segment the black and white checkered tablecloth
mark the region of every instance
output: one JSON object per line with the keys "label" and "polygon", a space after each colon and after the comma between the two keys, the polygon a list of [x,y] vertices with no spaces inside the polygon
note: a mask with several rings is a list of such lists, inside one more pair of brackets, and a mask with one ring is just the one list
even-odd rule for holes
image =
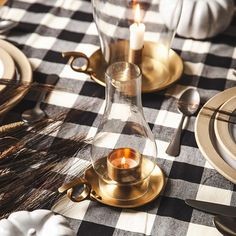
{"label": "black and white checkered tablecloth", "polygon": [[[176,99],[182,91],[188,87],[194,87],[198,88],[203,103],[221,91],[236,85],[236,78],[233,74],[233,68],[236,68],[236,19],[234,15],[233,21],[227,31],[211,39],[202,41],[182,38],[177,36],[174,40],[172,48],[180,55],[184,62],[184,74],[176,84],[166,90],[142,96],[145,117],[157,141],[158,153],[158,163],[167,176],[167,182],[164,193],[152,202],[144,206],[130,210],[114,208],[89,200],[79,203],[70,203],[70,209],[64,212],[66,216],[71,217],[71,224],[79,236],[87,235],[123,235],[194,236],[204,235],[211,236],[220,235],[213,225],[213,216],[190,208],[183,201],[187,198],[196,198],[225,204],[236,205],[236,187],[207,163],[197,146],[194,135],[194,125],[196,116],[191,117],[183,135],[181,153],[177,158],[168,156],[165,151],[174,131],[177,127],[181,117],[176,108]],[[91,2],[87,0],[15,0],[12,8],[8,13],[9,18],[19,22],[18,26],[7,35],[2,37],[20,48],[29,59],[34,71],[33,77],[35,81],[43,82],[47,74],[55,73],[60,76],[59,86],[68,88],[68,91],[52,91],[45,104],[47,113],[49,114],[60,111],[66,112],[65,124],[69,126],[70,134],[61,132],[64,137],[80,132],[91,138],[95,133],[104,109],[104,88],[91,80],[85,74],[73,72],[61,55],[62,51],[80,51],[89,56],[99,48],[99,40],[93,19]],[[25,99],[12,110],[10,114],[19,114],[23,111],[33,106],[33,94],[29,94]],[[84,109],[83,116],[79,115]]]}

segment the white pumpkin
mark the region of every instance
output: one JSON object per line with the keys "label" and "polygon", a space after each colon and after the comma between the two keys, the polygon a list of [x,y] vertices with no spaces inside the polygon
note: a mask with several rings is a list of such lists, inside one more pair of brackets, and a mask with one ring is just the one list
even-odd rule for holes
{"label": "white pumpkin", "polygon": [[[234,0],[183,0],[182,12],[177,30],[178,35],[189,38],[202,39],[209,38],[214,36],[224,31],[229,25],[233,16],[234,12]],[[173,6],[173,2],[179,1],[177,0],[161,0],[160,5],[160,13],[164,21],[168,28],[173,30],[173,18],[170,16],[174,15],[175,7],[170,8],[170,6]]]}
{"label": "white pumpkin", "polygon": [[20,211],[12,213],[7,219],[0,220],[0,235],[3,236],[75,236],[75,234],[69,226],[68,222],[65,218],[60,215],[55,215],[52,211],[39,209],[41,210],[36,210],[31,212],[27,211]]}

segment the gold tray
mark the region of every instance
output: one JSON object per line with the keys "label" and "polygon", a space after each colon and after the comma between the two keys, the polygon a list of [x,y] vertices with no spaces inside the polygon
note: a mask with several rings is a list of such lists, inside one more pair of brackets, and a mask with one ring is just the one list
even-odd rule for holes
{"label": "gold tray", "polygon": [[117,199],[113,198],[108,195],[103,193],[104,192],[100,190],[99,185],[99,178],[98,176],[92,167],[86,170],[84,177],[91,185],[92,190],[90,194],[90,198],[106,205],[108,205],[121,208],[132,208],[136,207],[141,206],[150,202],[156,198],[160,194],[164,187],[165,181],[164,175],[161,169],[156,165],[150,177],[150,181],[147,192],[140,197],[136,199],[128,200],[123,200],[121,201]]}
{"label": "gold tray", "polygon": [[[177,81],[181,76],[183,72],[183,61],[176,52],[171,49],[170,48],[168,66],[162,63],[158,54],[161,50],[162,45],[156,43],[150,42],[145,42],[144,47],[142,53],[142,61],[140,65],[143,74],[142,87],[142,93],[148,93],[153,92],[165,89]],[[105,72],[107,67],[107,63],[104,59],[101,48],[93,53],[89,58],[84,54],[80,52],[64,52],[62,55],[69,58],[69,63],[72,69],[78,72],[83,72],[90,75],[91,79],[92,79],[100,85],[105,86]],[[128,41],[123,40],[110,46],[111,52],[111,57],[113,61],[121,61],[123,60],[128,61],[129,44]],[[76,66],[74,62],[78,59],[82,59],[86,62],[82,67]]]}

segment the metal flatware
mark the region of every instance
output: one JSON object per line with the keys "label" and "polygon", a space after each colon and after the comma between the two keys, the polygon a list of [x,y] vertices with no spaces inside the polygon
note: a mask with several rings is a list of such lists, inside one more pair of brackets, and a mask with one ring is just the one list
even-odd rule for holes
{"label": "metal flatware", "polygon": [[43,90],[39,97],[35,106],[33,109],[27,110],[22,113],[21,117],[23,121],[29,124],[32,123],[34,123],[41,120],[46,117],[46,115],[45,111],[40,108],[42,102],[45,98],[46,94],[46,92],[47,91]]}
{"label": "metal flatware", "polygon": [[42,89],[48,91],[54,90],[55,89],[64,92],[70,92],[70,89],[69,89],[65,87],[59,87],[52,84],[46,84],[35,82],[25,82],[12,80],[1,78],[0,81],[0,85],[5,85],[11,87],[20,87],[27,88],[38,89],[36,90]]}
{"label": "metal flatware", "polygon": [[236,217],[236,207],[219,204],[210,202],[203,201],[191,199],[186,199],[185,202],[188,205],[196,209],[209,213],[218,215],[222,215],[230,217]]}
{"label": "metal flatware", "polygon": [[[45,117],[46,117],[46,113],[42,110],[40,106],[41,106],[42,101],[45,99],[47,92],[46,90],[42,90],[37,100],[37,102],[34,108],[29,110],[24,111],[21,116],[23,121],[29,124],[34,123],[41,120]],[[52,83],[54,84],[58,81],[59,77],[58,76],[54,74],[49,74],[46,79],[46,83],[54,82]]]}
{"label": "metal flatware", "polygon": [[[36,105],[32,109],[24,111],[21,116],[22,120],[23,121],[19,121],[5,125],[1,126],[0,129],[0,133],[3,133],[11,131],[21,127],[25,125],[30,125],[39,121],[40,121],[47,116],[46,115],[44,111],[40,107],[42,102],[45,98],[46,94],[47,94],[48,90],[43,89],[38,97]],[[46,79],[46,83],[53,84],[55,85],[57,82],[59,78],[56,74],[49,74]]]}
{"label": "metal flatware", "polygon": [[225,216],[219,215],[214,217],[214,223],[216,227],[219,231],[220,232],[225,236],[236,236],[236,218]]}
{"label": "metal flatware", "polygon": [[0,33],[2,34],[9,31],[18,25],[18,24],[19,23],[8,20],[1,20],[0,23]]}
{"label": "metal flatware", "polygon": [[[2,34],[9,31],[18,25],[18,22],[15,22],[8,19],[6,19],[5,15],[7,15],[8,9],[1,9],[1,17],[3,17],[0,21],[0,34]],[[11,8],[13,3],[13,0],[9,0],[7,1],[6,1],[2,3],[3,5],[6,4],[8,8]]]}
{"label": "metal flatware", "polygon": [[166,150],[166,153],[171,156],[178,156],[180,152],[180,141],[183,123],[186,116],[190,116],[194,114],[198,109],[200,102],[200,96],[197,90],[192,88],[184,91],[180,97],[177,105],[178,106],[178,110],[182,113],[182,117],[178,127],[174,134],[172,141],[171,141]]}
{"label": "metal flatware", "polygon": [[233,70],[233,75],[236,76],[236,69]]}

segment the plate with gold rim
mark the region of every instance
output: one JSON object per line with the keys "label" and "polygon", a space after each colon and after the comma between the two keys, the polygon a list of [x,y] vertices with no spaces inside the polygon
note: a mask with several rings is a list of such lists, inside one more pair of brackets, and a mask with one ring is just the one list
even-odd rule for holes
{"label": "plate with gold rim", "polygon": [[233,97],[224,103],[219,110],[219,111],[216,116],[216,121],[215,119],[214,127],[216,135],[217,140],[222,151],[223,152],[225,152],[225,156],[226,156],[234,161],[235,161],[235,167],[236,165],[236,146],[234,134],[235,124],[235,118],[233,121],[233,119],[235,115],[236,103],[236,96],[233,96]]}
{"label": "plate with gold rim", "polygon": [[[17,73],[19,78],[19,82],[26,83],[31,83],[32,81],[32,69],[28,59],[27,58],[22,51],[20,51],[17,47],[10,43],[4,40],[0,40],[0,48],[3,48],[12,58],[15,64]],[[19,102],[21,101],[28,91],[29,90],[29,86],[27,87],[22,88],[18,91],[8,100],[2,104],[0,106],[0,114],[2,114],[8,111],[13,107]],[[3,89],[3,88],[7,89],[8,88],[4,86],[0,87]],[[1,94],[1,90],[0,88],[0,92]]]}
{"label": "plate with gold rim", "polygon": [[212,98],[203,106],[198,115],[196,119],[195,128],[195,135],[196,141],[201,152],[207,161],[222,175],[227,179],[236,184],[236,171],[230,164],[226,162],[217,148],[216,142],[216,138],[214,128],[215,117],[220,107],[226,102],[233,97],[236,93],[236,87],[233,87],[226,90],[217,94]]}

